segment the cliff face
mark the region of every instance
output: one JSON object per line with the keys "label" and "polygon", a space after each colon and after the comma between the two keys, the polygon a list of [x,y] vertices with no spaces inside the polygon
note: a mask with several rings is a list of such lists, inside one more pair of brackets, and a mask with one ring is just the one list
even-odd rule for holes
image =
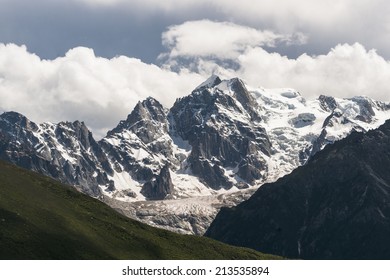
{"label": "cliff face", "polygon": [[143,194],[150,199],[155,200],[160,200],[164,199],[168,196],[173,193],[174,187],[172,183],[169,169],[168,164],[161,169],[160,173],[156,179],[148,182],[143,186],[142,191]]}
{"label": "cliff face", "polygon": [[[266,157],[270,156],[271,145],[266,132],[260,123],[259,106],[239,79],[234,79],[224,82],[229,91],[228,95],[217,86],[213,88],[206,88],[202,87],[196,90],[192,94],[177,101],[171,109],[171,113],[175,122],[175,128],[178,134],[191,145],[192,149],[188,159],[188,166],[194,174],[200,178],[207,185],[216,190],[223,188],[228,189],[235,185],[235,181],[242,181],[252,184],[263,177],[267,170]],[[227,169],[234,170],[230,178],[226,173]]]}

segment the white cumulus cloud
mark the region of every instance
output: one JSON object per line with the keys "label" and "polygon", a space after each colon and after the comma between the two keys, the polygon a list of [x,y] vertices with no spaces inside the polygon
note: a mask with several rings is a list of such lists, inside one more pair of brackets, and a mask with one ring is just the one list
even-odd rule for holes
{"label": "white cumulus cloud", "polygon": [[389,84],[390,76],[390,62],[381,57],[375,50],[366,50],[359,42],[352,45],[346,44],[337,45],[326,54],[317,56],[311,56],[304,54],[295,59],[290,59],[277,53],[269,53],[263,49],[259,48],[254,48],[242,54],[237,58],[241,69],[231,72],[246,79],[248,83],[255,85],[260,85],[266,87],[291,87],[297,89],[306,97],[314,98],[322,94],[326,94],[339,97],[351,97],[359,95],[369,96],[375,99],[390,102],[390,88]]}
{"label": "white cumulus cloud", "polygon": [[306,42],[306,38],[303,34],[293,35],[287,35],[277,34],[271,31],[264,31],[228,22],[216,22],[208,20],[200,20],[198,21],[189,21],[180,25],[170,26],[167,31],[162,34],[162,42],[165,47],[169,49],[169,57],[187,56],[189,57],[194,56],[198,57],[203,56],[209,56],[221,58],[234,58],[247,49],[252,47],[263,46],[273,47],[278,43],[284,42],[287,44],[302,44]]}

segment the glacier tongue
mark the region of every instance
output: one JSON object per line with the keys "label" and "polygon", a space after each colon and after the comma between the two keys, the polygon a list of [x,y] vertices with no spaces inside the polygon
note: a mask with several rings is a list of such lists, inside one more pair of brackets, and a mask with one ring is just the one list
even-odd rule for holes
{"label": "glacier tongue", "polygon": [[131,203],[124,202],[110,197],[104,196],[103,201],[110,206],[125,215],[150,225],[166,229],[183,234],[190,234],[203,235],[211,223],[221,207],[232,207],[247,199],[254,193],[255,189],[251,189],[238,192],[222,194],[207,195],[176,199],[153,201],[139,201]]}
{"label": "glacier tongue", "polygon": [[262,184],[274,181],[307,162],[313,155],[327,145],[345,137],[353,131],[367,131],[377,127],[390,118],[390,104],[373,100],[363,96],[345,99],[322,95],[316,100],[307,100],[296,90],[285,88],[275,89],[251,88],[240,79],[222,80],[214,74],[190,94],[177,100],[171,109],[164,108],[157,100],[150,98],[138,103],[132,112],[99,142],[94,141],[92,134],[82,122],[69,122],[36,124],[18,113],[10,112],[0,115],[0,157],[26,168],[37,171],[72,185],[91,196],[99,198],[127,215],[148,223],[182,233],[201,234],[205,231],[220,207],[234,205],[246,199]]}

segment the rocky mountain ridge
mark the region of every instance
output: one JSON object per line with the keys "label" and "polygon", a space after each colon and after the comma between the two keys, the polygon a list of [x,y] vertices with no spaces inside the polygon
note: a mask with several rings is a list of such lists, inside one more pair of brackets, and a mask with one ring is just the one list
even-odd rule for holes
{"label": "rocky mountain ridge", "polygon": [[[0,115],[0,158],[75,186],[87,194],[108,201],[116,208],[127,208],[122,205],[149,200],[147,204],[152,210],[154,204],[159,206],[147,215],[135,215],[139,219],[155,225],[169,226],[174,229],[176,225],[172,220],[188,211],[194,213],[195,221],[176,227],[181,232],[202,234],[221,206],[242,201],[259,186],[267,182],[272,182],[304,164],[316,153],[328,144],[345,137],[353,131],[366,131],[377,127],[390,117],[390,104],[376,101],[366,97],[358,97],[350,99],[339,99],[328,96],[321,96],[315,100],[307,100],[293,89],[273,89],[251,88],[238,78],[223,80],[214,75],[187,96],[178,99],[170,109],[164,108],[157,100],[150,98],[138,103],[126,119],[122,121],[101,140],[97,142],[83,122],[69,122],[36,124],[20,114],[11,111]],[[190,198],[192,207],[177,207],[184,200]],[[162,222],[159,212],[167,213]],[[160,199],[167,201],[159,204]]]}

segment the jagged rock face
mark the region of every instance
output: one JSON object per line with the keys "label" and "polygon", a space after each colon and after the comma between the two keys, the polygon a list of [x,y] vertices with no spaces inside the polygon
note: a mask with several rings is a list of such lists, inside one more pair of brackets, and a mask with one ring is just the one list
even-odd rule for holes
{"label": "jagged rock face", "polygon": [[320,103],[320,107],[324,110],[330,112],[337,108],[337,103],[334,97],[322,95],[320,95],[318,99]]}
{"label": "jagged rock face", "polygon": [[[128,176],[132,178],[132,182],[128,182],[128,188],[136,186],[147,199],[158,199],[155,197],[164,197],[171,192],[172,184],[170,177],[162,178],[169,175],[168,169],[171,165],[173,169],[179,163],[173,151],[172,142],[168,134],[168,128],[167,111],[156,99],[149,98],[138,103],[132,112],[125,121],[121,121],[118,126],[109,132],[99,143],[107,155],[114,169],[116,176]],[[166,182],[170,182],[170,186],[163,190],[163,185],[166,186]],[[165,165],[167,169],[163,169]]]}
{"label": "jagged rock face", "polygon": [[105,173],[112,171],[105,155],[98,144],[93,138],[92,134],[82,122],[63,122],[56,125],[47,123],[38,125],[30,121],[26,117],[14,112],[5,113],[0,116],[0,137],[2,143],[0,153],[1,158],[14,163],[28,169],[36,171],[54,178],[65,183],[77,186],[86,193],[95,196],[101,195],[99,185],[108,185],[109,181]]}
{"label": "jagged rock face", "polygon": [[[140,158],[135,152],[137,150],[144,149],[145,154],[144,163],[148,163],[148,154],[155,152],[169,154],[169,145],[157,140],[167,133],[168,127],[166,119],[166,113],[162,105],[152,98],[146,100],[138,103],[132,112],[125,121],[121,121],[116,128],[108,132],[107,136],[100,142],[105,149],[116,161],[124,166],[126,170],[132,170],[132,164]],[[131,156],[135,157],[131,161]]]}
{"label": "jagged rock face", "polygon": [[241,81],[237,79],[233,79],[220,86],[227,87],[231,92],[230,96],[217,87],[212,88],[202,87],[188,96],[178,100],[170,111],[173,117],[175,130],[184,140],[188,141],[192,148],[188,161],[189,167],[194,175],[198,176],[209,186],[214,189],[229,188],[234,184],[226,174],[227,169],[234,170],[231,176],[252,184],[257,180],[261,179],[267,168],[264,157],[270,155],[271,144],[264,129],[259,122],[260,118],[257,109],[257,103],[250,95]]}
{"label": "jagged rock face", "polygon": [[138,102],[134,109],[125,121],[121,121],[117,127],[107,133],[108,137],[124,131],[128,131],[136,134],[139,139],[146,144],[148,144],[154,141],[160,137],[165,133],[167,133],[168,129],[165,110],[159,102],[150,97],[142,102]]}
{"label": "jagged rock face", "polygon": [[307,165],[299,168],[275,183],[262,186],[249,200],[231,209],[223,208],[206,233],[207,236],[235,245],[250,247],[265,252],[286,256],[292,258],[315,259],[389,259],[390,233],[390,173],[388,169],[390,165],[390,121],[388,121],[378,129],[364,133],[355,132],[345,139],[328,146],[312,158]]}
{"label": "jagged rock face", "polygon": [[373,109],[373,103],[366,99],[361,97],[355,97],[351,99],[356,102],[358,104],[360,111],[356,118],[359,120],[360,120],[367,123],[371,122],[373,117],[375,116],[375,113]]}
{"label": "jagged rock face", "polygon": [[142,192],[147,198],[155,200],[160,200],[164,199],[169,195],[173,193],[174,187],[172,183],[169,169],[168,165],[165,165],[161,170],[160,174],[154,179],[144,184],[143,189],[142,187]]}
{"label": "jagged rock face", "polygon": [[[168,111],[156,100],[152,98],[139,102],[130,115],[100,141],[100,145],[108,156],[115,174],[112,178],[127,176],[131,177],[131,184],[147,199],[156,199],[156,195],[164,198],[168,193],[174,196],[180,196],[179,192],[168,188],[159,195],[150,190],[156,189],[157,179],[161,177],[163,167],[167,166],[175,173],[176,183],[190,180],[187,174],[195,175],[203,183],[203,187],[218,190],[222,188],[229,189],[234,185],[241,187],[252,185],[258,180],[262,179],[267,169],[264,158],[270,155],[270,144],[265,131],[260,124],[261,120],[254,97],[248,91],[241,80],[237,79],[222,82],[218,77],[214,76],[201,85],[190,95],[177,101],[173,107]],[[229,94],[218,88],[219,85],[226,88]],[[184,142],[187,148],[180,147]],[[173,180],[165,178],[166,182]],[[198,189],[195,184],[192,188]]]}
{"label": "jagged rock face", "polygon": [[251,120],[254,121],[260,121],[261,117],[259,116],[258,109],[259,105],[255,99],[252,95],[246,88],[242,80],[238,79],[239,78],[235,78],[231,80],[230,79],[229,84],[230,88],[233,93],[233,97],[238,101],[249,114],[251,116]]}

